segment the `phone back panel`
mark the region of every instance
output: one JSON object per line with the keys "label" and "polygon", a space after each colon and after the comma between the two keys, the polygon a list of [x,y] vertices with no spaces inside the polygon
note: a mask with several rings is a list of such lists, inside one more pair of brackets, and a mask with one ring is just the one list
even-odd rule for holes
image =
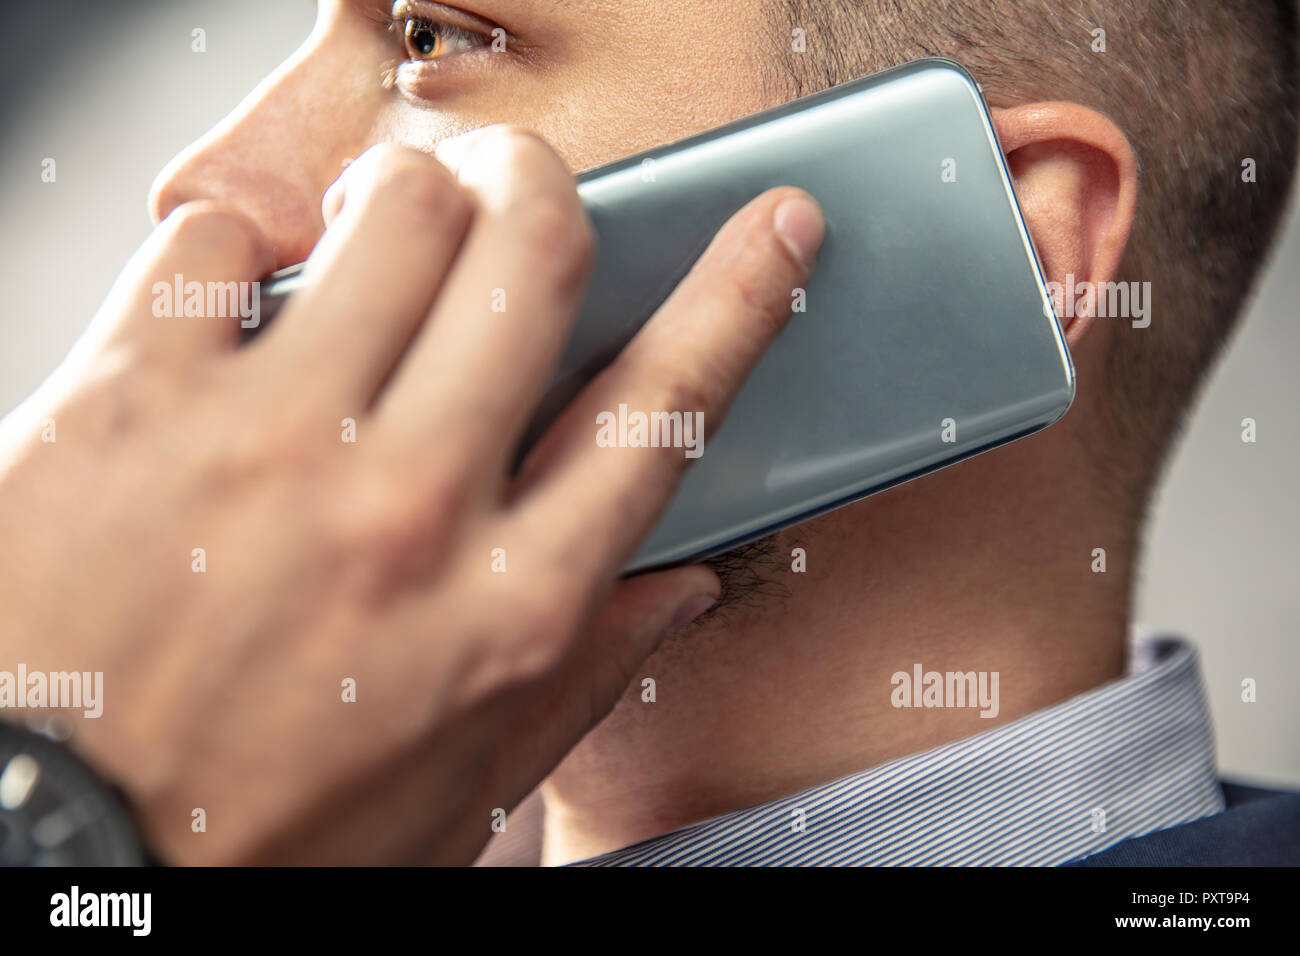
{"label": "phone back panel", "polygon": [[598,237],[597,259],[575,331],[535,426],[541,429],[592,375],[610,360],[667,297],[727,218],[761,191],[779,185],[797,185],[817,197],[826,215],[827,233],[804,303],[741,390],[723,425],[690,469],[669,508],[627,570],[632,571],[706,557],[1040,429],[1064,415],[1074,395],[1074,373],[985,105],[974,80],[955,63],[931,58],[854,81],[679,142],[636,155],[579,175],[579,190]]}

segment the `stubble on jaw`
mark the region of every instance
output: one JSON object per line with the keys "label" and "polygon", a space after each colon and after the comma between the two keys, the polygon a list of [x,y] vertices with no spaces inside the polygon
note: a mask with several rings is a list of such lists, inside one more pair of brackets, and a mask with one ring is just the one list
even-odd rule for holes
{"label": "stubble on jaw", "polygon": [[727,628],[754,614],[769,613],[783,607],[791,593],[784,577],[790,573],[788,550],[783,543],[780,533],[747,544],[701,562],[716,573],[723,587],[717,603],[697,619],[669,636],[668,641],[677,642],[689,639],[703,629]]}

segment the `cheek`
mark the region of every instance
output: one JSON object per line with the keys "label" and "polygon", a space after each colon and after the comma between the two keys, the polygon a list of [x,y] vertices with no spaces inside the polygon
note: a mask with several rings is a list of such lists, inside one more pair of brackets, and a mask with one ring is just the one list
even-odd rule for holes
{"label": "cheek", "polygon": [[775,104],[765,100],[760,75],[741,69],[733,59],[731,70],[723,69],[713,60],[679,60],[670,70],[664,63],[643,59],[623,67],[594,70],[579,76],[566,91],[541,95],[534,104],[532,125],[553,143],[575,171],[592,167],[721,125]]}
{"label": "cheek", "polygon": [[777,103],[765,89],[760,68],[743,66],[746,60],[702,41],[691,46],[700,51],[698,59],[677,55],[670,69],[663,56],[620,55],[624,48],[601,52],[600,57],[556,68],[544,74],[519,74],[481,88],[467,90],[429,110],[401,107],[386,126],[385,137],[425,150],[441,138],[493,123],[509,123],[532,129],[552,144],[572,171],[577,172],[729,122]]}

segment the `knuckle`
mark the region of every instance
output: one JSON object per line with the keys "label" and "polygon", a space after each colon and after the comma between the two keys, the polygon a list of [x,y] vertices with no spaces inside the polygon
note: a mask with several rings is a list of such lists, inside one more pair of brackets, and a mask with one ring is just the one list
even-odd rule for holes
{"label": "knuckle", "polygon": [[706,363],[697,372],[668,364],[650,368],[648,376],[659,399],[658,406],[663,411],[680,411],[684,413],[707,412],[717,408],[720,400],[719,387],[720,377],[709,371],[709,367]]}
{"label": "knuckle", "polygon": [[147,350],[135,348],[118,348],[102,356],[93,378],[83,383],[79,398],[82,406],[89,412],[96,424],[93,433],[109,445],[130,438],[145,430],[158,411],[174,405],[176,388],[167,364],[151,357]]}
{"label": "knuckle", "polygon": [[460,178],[471,183],[503,183],[513,192],[519,189],[518,183],[522,181],[530,185],[540,172],[552,167],[563,165],[547,144],[534,133],[524,128],[507,124],[496,124],[478,128],[465,135],[463,143],[457,153]]}
{"label": "knuckle", "polygon": [[380,486],[352,505],[356,513],[353,519],[354,535],[363,542],[367,551],[384,565],[400,562],[418,550],[427,538],[427,531],[416,512],[404,498],[393,493],[391,488]]}
{"label": "knuckle", "polygon": [[566,287],[580,284],[588,273],[594,254],[595,243],[591,227],[575,195],[561,196],[542,193],[519,200],[510,214],[523,239],[532,248],[544,251],[557,281]]}
{"label": "knuckle", "polygon": [[508,622],[487,629],[475,637],[457,666],[455,684],[460,694],[476,701],[512,692],[542,680],[555,666],[559,656],[548,636],[539,628],[522,629],[518,622]]}
{"label": "knuckle", "polygon": [[566,633],[556,621],[555,604],[530,586],[526,590],[504,587],[499,582],[484,588],[461,588],[462,592],[476,593],[480,599],[475,604],[486,611],[478,619],[475,636],[464,644],[464,652],[455,668],[456,678],[454,682],[459,691],[471,699],[479,700],[515,690],[542,680],[560,664],[566,644]]}
{"label": "knuckle", "polygon": [[523,127],[511,124],[497,124],[483,128],[481,138],[476,142],[475,147],[492,151],[503,165],[512,169],[527,168],[556,161],[553,150],[536,132]]}
{"label": "knuckle", "polygon": [[397,566],[415,563],[424,572],[428,572],[439,553],[450,553],[451,520],[458,507],[459,498],[452,492],[435,487],[432,481],[422,481],[417,488],[381,475],[369,475],[357,479],[342,508],[338,508],[344,545],[367,555],[383,573]]}
{"label": "knuckle", "polygon": [[489,190],[496,198],[488,203],[493,213],[508,222],[513,236],[530,249],[543,251],[556,282],[567,287],[581,283],[589,271],[595,252],[595,235],[579,199],[576,184],[558,154],[534,131],[506,124],[481,128],[465,162],[472,169],[471,181],[497,183],[501,187]]}
{"label": "knuckle", "polygon": [[452,222],[468,214],[469,200],[445,172],[435,164],[407,159],[390,164],[377,175],[370,191],[370,202],[394,208],[421,221],[438,224]]}
{"label": "knuckle", "polygon": [[721,294],[733,310],[738,310],[748,324],[756,323],[760,332],[766,336],[773,336],[783,328],[790,314],[773,274],[759,269],[756,264],[746,264],[726,271],[723,276]]}
{"label": "knuckle", "polygon": [[409,162],[413,155],[413,151],[408,148],[395,143],[385,141],[369,146],[348,168],[353,171],[363,170],[368,166],[381,167]]}
{"label": "knuckle", "polygon": [[521,633],[514,636],[507,654],[502,679],[502,683],[525,683],[539,679],[548,673],[558,660],[560,642],[551,628],[538,625],[533,625],[523,629]]}
{"label": "knuckle", "polygon": [[250,221],[240,214],[210,201],[195,201],[178,206],[165,220],[169,241],[178,245],[228,250],[240,258],[253,262],[261,254],[261,244],[258,234]]}
{"label": "knuckle", "polygon": [[385,182],[394,175],[401,175],[406,171],[419,171],[428,169],[438,164],[429,162],[425,155],[407,147],[392,143],[379,143],[369,148],[346,168],[342,177],[350,188],[355,182],[358,187],[374,187]]}
{"label": "knuckle", "polygon": [[373,569],[380,579],[386,579],[393,568],[407,561],[419,551],[427,535],[427,529],[422,527],[412,509],[406,507],[406,502],[386,487],[376,482],[361,482],[344,501],[335,503],[330,512],[334,519],[335,537],[341,554],[362,556],[362,565]]}
{"label": "knuckle", "polygon": [[569,634],[563,607],[539,588],[530,587],[503,599],[502,606],[509,609],[508,618],[512,632],[503,656],[501,682],[506,683],[520,683],[539,679],[557,665],[563,653]]}
{"label": "knuckle", "polygon": [[[211,460],[207,461],[204,470],[211,488],[239,494],[253,488],[269,490],[316,487],[321,478],[319,457],[313,448],[300,434],[283,422],[269,429],[247,427],[231,422],[219,432],[221,440],[212,445]],[[222,411],[210,403],[203,411],[203,416],[220,422]]]}

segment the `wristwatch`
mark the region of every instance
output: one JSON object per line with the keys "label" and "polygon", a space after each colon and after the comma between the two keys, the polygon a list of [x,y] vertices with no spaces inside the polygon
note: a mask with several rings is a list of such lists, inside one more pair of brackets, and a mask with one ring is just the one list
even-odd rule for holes
{"label": "wristwatch", "polygon": [[153,863],[144,847],[121,792],[105,781],[64,743],[49,734],[50,723],[23,726],[0,719],[0,866],[138,866]]}

